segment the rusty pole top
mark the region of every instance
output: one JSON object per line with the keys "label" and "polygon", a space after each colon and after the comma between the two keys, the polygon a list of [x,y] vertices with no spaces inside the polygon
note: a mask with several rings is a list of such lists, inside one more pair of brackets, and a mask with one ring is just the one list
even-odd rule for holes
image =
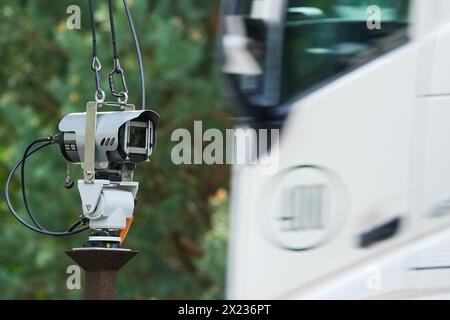
{"label": "rusty pole top", "polygon": [[86,299],[91,300],[112,300],[117,299],[116,279],[118,271],[130,261],[138,252],[133,250],[125,249],[90,248],[89,248],[80,248],[67,251],[65,252],[86,272],[85,283],[85,291]]}

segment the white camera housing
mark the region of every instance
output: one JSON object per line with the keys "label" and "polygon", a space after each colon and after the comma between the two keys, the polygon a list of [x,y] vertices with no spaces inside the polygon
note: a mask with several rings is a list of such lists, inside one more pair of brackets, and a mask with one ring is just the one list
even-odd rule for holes
{"label": "white camera housing", "polygon": [[[136,163],[147,161],[151,155],[156,144],[156,132],[160,117],[156,112],[148,110],[143,111],[131,111],[101,112],[97,113],[96,129],[95,136],[95,169],[107,169],[110,163]],[[82,164],[84,158],[86,135],[86,113],[72,113],[63,118],[59,125],[59,129],[63,136],[63,142],[61,145],[61,150],[64,156],[69,162]]]}

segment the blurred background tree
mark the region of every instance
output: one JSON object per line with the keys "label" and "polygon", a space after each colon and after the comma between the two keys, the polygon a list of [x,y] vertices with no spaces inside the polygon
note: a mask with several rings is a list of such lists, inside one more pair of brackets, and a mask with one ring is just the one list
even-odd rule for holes
{"label": "blurred background tree", "polygon": [[[214,59],[220,0],[129,0],[141,44],[146,71],[148,106],[161,113],[161,126],[158,137],[158,145],[150,163],[137,167],[140,187],[134,225],[125,245],[141,252],[122,272],[119,283],[120,297],[142,299],[223,298],[227,231],[227,189],[229,170],[224,166],[175,166],[170,159],[171,149],[176,144],[170,141],[171,132],[178,127],[193,130],[193,120],[202,120],[204,127],[226,128],[229,116],[218,86],[219,78]],[[91,70],[91,39],[87,0],[0,0],[0,77],[2,84],[0,91],[0,184],[3,188],[8,172],[28,144],[37,137],[56,133],[58,121],[67,113],[84,111],[85,103],[94,96],[94,82]],[[4,201],[0,201],[0,298],[60,299],[82,297],[82,292],[66,290],[66,268],[73,262],[63,254],[64,250],[79,246],[87,239],[87,233],[72,238],[58,239],[38,235],[22,227],[9,215]],[[81,207],[77,190],[67,191],[62,187],[67,172],[65,163],[56,146],[32,158],[27,166],[29,195],[33,209],[47,228],[63,230],[79,217]],[[122,65],[126,71],[131,102],[139,104],[139,87],[138,68],[134,47],[121,1],[117,0],[116,25]],[[99,38],[99,51],[103,65],[103,80],[112,68],[112,53],[106,0],[94,0]],[[68,30],[66,23],[68,5],[80,5],[82,16],[82,30]],[[12,194],[17,208],[22,205],[17,176]],[[80,168],[71,166],[76,178],[81,176]]]}

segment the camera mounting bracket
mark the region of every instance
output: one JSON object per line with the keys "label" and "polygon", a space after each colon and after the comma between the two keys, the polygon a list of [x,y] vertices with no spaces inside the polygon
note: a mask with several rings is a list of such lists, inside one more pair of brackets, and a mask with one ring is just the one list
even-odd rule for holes
{"label": "camera mounting bracket", "polygon": [[138,182],[123,182],[113,183],[107,180],[94,180],[93,183],[86,183],[82,180],[78,180],[78,188],[82,202],[83,214],[90,222],[91,229],[114,229],[123,230],[126,226],[126,220],[133,216],[135,198],[137,194],[139,186]]}
{"label": "camera mounting bracket", "polygon": [[84,182],[88,184],[92,184],[95,179],[95,146],[97,118],[98,102],[88,102],[86,106],[86,115],[85,138],[84,166]]}

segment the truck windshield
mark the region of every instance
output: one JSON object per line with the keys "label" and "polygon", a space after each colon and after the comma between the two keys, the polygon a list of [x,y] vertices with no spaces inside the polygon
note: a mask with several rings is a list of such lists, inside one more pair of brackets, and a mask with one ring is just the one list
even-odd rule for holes
{"label": "truck windshield", "polygon": [[286,101],[314,89],[404,43],[408,40],[407,32],[409,13],[409,0],[289,0],[285,22],[285,31],[282,65],[282,100]]}
{"label": "truck windshield", "polygon": [[285,118],[293,102],[305,95],[408,41],[409,14],[410,0],[227,0],[226,5],[226,25],[224,35],[224,65],[223,70],[235,84],[235,90],[245,103],[252,116],[263,112],[266,119],[272,120]]}
{"label": "truck windshield", "polygon": [[288,114],[291,106],[300,98],[389,51],[408,42],[410,0],[229,0],[224,2],[226,10],[223,43],[223,71],[232,84],[233,95],[237,97],[242,110],[253,119],[265,121],[278,121],[281,125]]}

